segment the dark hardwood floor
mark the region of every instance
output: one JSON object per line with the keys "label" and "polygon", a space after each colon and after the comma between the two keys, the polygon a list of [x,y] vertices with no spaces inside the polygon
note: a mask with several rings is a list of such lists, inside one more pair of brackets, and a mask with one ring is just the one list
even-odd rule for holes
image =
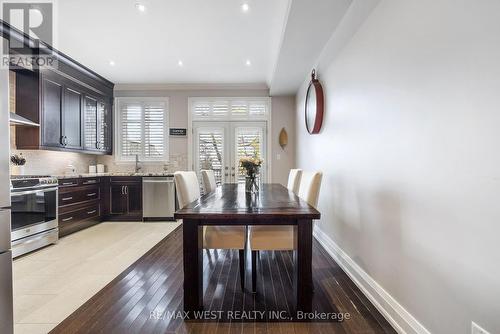
{"label": "dark hardwood floor", "polygon": [[[202,320],[183,320],[182,308],[183,288],[182,233],[181,226],[160,242],[55,328],[52,333],[261,333],[397,333],[318,243],[314,240],[313,255],[313,277],[315,288],[312,311],[323,312],[330,320],[319,320],[320,314],[316,312],[314,321],[299,321],[290,318],[293,299],[292,286],[292,252],[262,252],[257,264],[259,268],[257,284],[257,294],[251,294],[251,272],[247,269],[245,293],[241,291],[238,270],[238,255],[236,250],[223,250],[204,252],[204,309],[212,312],[205,313]],[[190,316],[201,318],[200,314]],[[339,322],[339,316],[346,318]]]}

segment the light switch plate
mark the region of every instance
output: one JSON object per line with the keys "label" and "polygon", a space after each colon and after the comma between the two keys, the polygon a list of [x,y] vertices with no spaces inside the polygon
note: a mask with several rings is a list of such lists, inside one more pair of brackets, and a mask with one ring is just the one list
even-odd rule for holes
{"label": "light switch plate", "polygon": [[485,330],[478,325],[476,323],[472,322],[471,330],[471,334],[491,334]]}

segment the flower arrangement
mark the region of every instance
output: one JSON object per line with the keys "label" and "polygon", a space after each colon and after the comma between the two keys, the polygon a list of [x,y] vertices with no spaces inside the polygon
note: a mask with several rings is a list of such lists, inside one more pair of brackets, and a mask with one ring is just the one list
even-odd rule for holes
{"label": "flower arrangement", "polygon": [[258,173],[261,166],[263,162],[261,159],[254,157],[244,157],[240,159],[240,166],[246,170],[246,174],[245,186],[246,192],[251,192],[258,191],[259,189],[256,179]]}
{"label": "flower arrangement", "polygon": [[261,159],[257,158],[248,157],[244,157],[240,159],[240,166],[246,170],[247,176],[254,176],[258,173],[259,169],[263,162]]}
{"label": "flower arrangement", "polygon": [[26,159],[21,155],[23,154],[19,155],[15,154],[17,155],[12,155],[10,159],[11,163],[16,166],[24,166],[26,163]]}
{"label": "flower arrangement", "polygon": [[12,155],[10,158],[10,160],[13,166],[12,167],[12,174],[15,175],[23,175],[26,162],[26,160],[22,155],[22,154],[19,155],[15,154],[17,155]]}

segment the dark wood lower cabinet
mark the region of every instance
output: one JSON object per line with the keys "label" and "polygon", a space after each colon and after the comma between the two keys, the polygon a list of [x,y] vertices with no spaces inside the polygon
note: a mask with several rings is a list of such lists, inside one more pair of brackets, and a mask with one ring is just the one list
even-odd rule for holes
{"label": "dark wood lower cabinet", "polygon": [[109,183],[109,213],[108,220],[117,221],[121,220],[126,221],[133,221],[142,220],[142,177],[111,177]]}
{"label": "dark wood lower cabinet", "polygon": [[96,224],[104,220],[115,221],[142,221],[142,177],[91,177],[87,178],[72,178],[59,180],[59,235],[64,236]]}
{"label": "dark wood lower cabinet", "polygon": [[103,217],[101,205],[102,204],[101,193],[101,178],[93,178],[63,179],[59,180],[59,236],[61,237],[88,227],[96,224],[102,221]]}

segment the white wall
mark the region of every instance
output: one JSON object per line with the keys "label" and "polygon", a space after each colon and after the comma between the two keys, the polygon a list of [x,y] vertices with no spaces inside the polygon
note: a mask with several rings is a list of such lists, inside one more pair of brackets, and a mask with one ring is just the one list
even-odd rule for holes
{"label": "white wall", "polygon": [[319,207],[323,217],[318,225],[340,248],[432,333],[469,334],[472,319],[491,333],[500,333],[500,206],[497,202],[500,194],[500,1],[476,0],[382,0],[356,34],[334,58],[320,59],[326,70],[319,73],[326,95],[326,118],[320,135],[308,135],[303,124],[304,85],[297,95],[297,164],[303,169],[318,169],[324,172]]}
{"label": "white wall", "polygon": [[[289,170],[295,166],[295,96],[277,96],[272,98],[272,132],[269,139],[271,142],[272,168],[272,182],[280,183],[286,186],[287,184]],[[283,150],[279,144],[279,134],[282,128],[285,128],[288,135],[288,144]]]}

